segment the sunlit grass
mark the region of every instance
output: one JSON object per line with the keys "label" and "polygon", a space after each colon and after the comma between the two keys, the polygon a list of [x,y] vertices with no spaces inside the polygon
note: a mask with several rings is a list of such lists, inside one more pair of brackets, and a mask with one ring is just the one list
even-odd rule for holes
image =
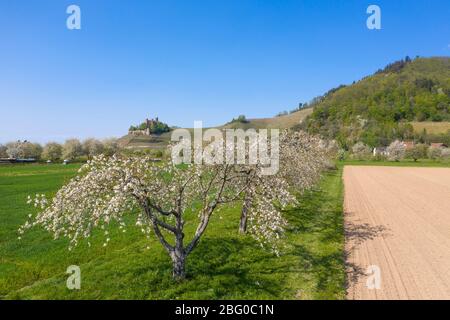
{"label": "sunlit grass", "polygon": [[[199,245],[188,258],[187,265],[188,280],[178,283],[171,279],[171,261],[155,238],[147,240],[137,228],[129,227],[125,234],[115,227],[111,227],[111,241],[107,247],[103,247],[104,238],[100,232],[95,232],[89,248],[85,241],[72,251],[68,251],[67,240],[53,240],[51,235],[40,229],[34,229],[24,235],[22,240],[17,239],[17,230],[32,210],[26,203],[26,195],[38,193],[52,194],[76,173],[78,165],[26,165],[0,167],[0,298],[7,299],[240,299],[344,299],[343,237],[342,222],[342,190],[341,171],[328,173],[316,189],[303,196],[300,207],[285,211],[290,226],[285,238],[281,257],[277,257],[261,248],[250,236],[241,236],[237,234],[239,207],[226,207],[213,217],[206,233]],[[71,291],[66,288],[66,268],[71,265],[80,265],[82,279],[80,291]],[[196,224],[190,219],[187,224],[187,235],[192,234]],[[132,215],[127,218],[132,224]]]}

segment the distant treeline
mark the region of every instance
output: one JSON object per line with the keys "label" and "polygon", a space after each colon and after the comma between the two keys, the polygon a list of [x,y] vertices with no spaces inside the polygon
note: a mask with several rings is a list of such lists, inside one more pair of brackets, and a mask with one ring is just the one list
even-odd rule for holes
{"label": "distant treeline", "polygon": [[118,151],[119,147],[117,139],[113,138],[101,140],[90,138],[81,142],[77,139],[67,139],[63,145],[56,142],[50,142],[43,146],[38,143],[34,143],[26,141],[17,141],[8,143],[4,145],[0,144],[0,159],[26,159],[58,161],[59,160],[75,160],[83,157],[89,159],[99,154],[112,155]]}
{"label": "distant treeline", "polygon": [[309,104],[307,103],[299,103],[298,107],[294,108],[289,111],[286,110],[278,113],[277,115],[276,113],[276,117],[284,116],[312,107],[316,98],[314,98]]}

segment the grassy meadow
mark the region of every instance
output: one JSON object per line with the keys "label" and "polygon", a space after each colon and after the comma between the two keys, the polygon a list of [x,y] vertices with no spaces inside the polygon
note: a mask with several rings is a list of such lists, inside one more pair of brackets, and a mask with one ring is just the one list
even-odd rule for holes
{"label": "grassy meadow", "polygon": [[435,122],[425,121],[423,122],[413,122],[411,123],[415,132],[421,134],[425,129],[428,134],[445,134],[449,132],[450,130],[450,122]]}
{"label": "grassy meadow", "polygon": [[[111,241],[107,247],[103,247],[104,237],[99,231],[93,235],[90,248],[85,240],[73,251],[68,251],[68,243],[65,239],[53,240],[50,234],[39,228],[32,229],[19,240],[16,231],[34,209],[26,205],[26,196],[38,193],[52,194],[75,174],[80,165],[0,165],[0,299],[345,299],[345,278],[343,258],[343,221],[341,169],[326,173],[316,189],[302,196],[300,205],[284,212],[291,225],[283,241],[282,255],[277,257],[265,251],[249,236],[240,236],[237,232],[240,207],[227,207],[214,215],[206,233],[199,245],[187,259],[188,279],[182,282],[173,282],[171,275],[171,261],[155,238],[147,240],[137,228],[132,227],[132,212],[128,217],[130,224],[125,234],[113,225],[110,230]],[[66,268],[71,265],[78,265],[81,269],[81,290],[72,291],[66,288]],[[188,236],[196,228],[192,217],[187,219]]]}

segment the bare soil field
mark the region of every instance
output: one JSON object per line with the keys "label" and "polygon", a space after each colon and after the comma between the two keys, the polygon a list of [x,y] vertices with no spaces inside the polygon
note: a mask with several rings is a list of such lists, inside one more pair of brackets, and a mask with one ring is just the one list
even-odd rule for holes
{"label": "bare soil field", "polygon": [[[346,166],[344,170],[345,198],[344,203],[346,236],[347,288],[347,299],[450,299],[450,168],[414,168]],[[381,281],[377,282],[378,270]]]}

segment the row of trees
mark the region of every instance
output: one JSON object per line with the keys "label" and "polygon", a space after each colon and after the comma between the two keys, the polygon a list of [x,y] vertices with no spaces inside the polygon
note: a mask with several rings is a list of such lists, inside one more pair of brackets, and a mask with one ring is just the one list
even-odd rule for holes
{"label": "row of trees", "polygon": [[235,123],[248,123],[249,121],[246,117],[245,115],[240,115],[236,118],[234,118],[229,122],[228,123],[228,124]]}
{"label": "row of trees", "polygon": [[102,140],[91,138],[81,142],[77,139],[70,139],[61,144],[54,142],[50,142],[43,146],[38,143],[33,143],[26,141],[19,141],[7,143],[6,145],[0,145],[0,158],[48,160],[55,161],[63,159],[73,160],[83,156],[90,158],[101,154],[112,155],[116,153],[118,149],[117,139],[113,138]]}
{"label": "row of trees", "polygon": [[[277,114],[276,113],[276,117],[279,117],[295,113],[302,110],[309,108],[311,108],[323,98],[321,95],[320,97],[316,97],[311,100],[310,104],[300,102],[297,107],[288,111],[286,110],[282,111]],[[335,90],[337,90],[343,86],[340,86],[340,87],[332,89],[323,96],[325,96]]]}
{"label": "row of trees", "polygon": [[[68,237],[72,246],[77,245],[80,239],[85,238],[88,242],[93,228],[98,227],[105,231],[105,247],[110,240],[107,231],[110,223],[117,222],[120,228],[124,230],[128,227],[124,217],[125,213],[136,212],[134,224],[148,237],[154,236],[165,249],[173,264],[173,276],[176,280],[185,278],[185,265],[187,257],[198,245],[213,216],[223,206],[229,203],[242,203],[240,232],[252,234],[267,250],[278,251],[277,244],[288,222],[283,218],[282,209],[287,205],[296,203],[295,193],[311,186],[319,177],[330,149],[318,139],[299,132],[283,132],[280,142],[280,169],[276,175],[266,176],[261,173],[264,165],[234,164],[195,165],[189,164],[175,166],[169,161],[156,164],[149,157],[101,156],[95,157],[84,166],[77,177],[61,188],[50,202],[42,195],[28,201],[41,210],[36,216],[25,223],[19,230],[20,235],[33,226],[41,225],[56,237]],[[185,234],[185,226],[190,223],[196,224],[195,233],[188,240]],[[186,219],[187,212],[192,218]]]}
{"label": "row of trees", "polygon": [[391,161],[399,161],[403,159],[411,159],[415,161],[421,159],[450,160],[450,148],[436,147],[429,146],[429,145],[420,143],[408,148],[406,146],[403,142],[396,140],[389,145],[383,153],[374,155],[371,147],[361,142],[356,143],[352,148],[352,158],[358,160],[381,159],[385,158]]}
{"label": "row of trees", "polygon": [[15,142],[11,142],[4,145],[0,145],[0,158],[34,158],[36,159],[40,157],[43,151],[43,147],[37,143],[33,143],[25,141],[24,142],[19,141]]}

